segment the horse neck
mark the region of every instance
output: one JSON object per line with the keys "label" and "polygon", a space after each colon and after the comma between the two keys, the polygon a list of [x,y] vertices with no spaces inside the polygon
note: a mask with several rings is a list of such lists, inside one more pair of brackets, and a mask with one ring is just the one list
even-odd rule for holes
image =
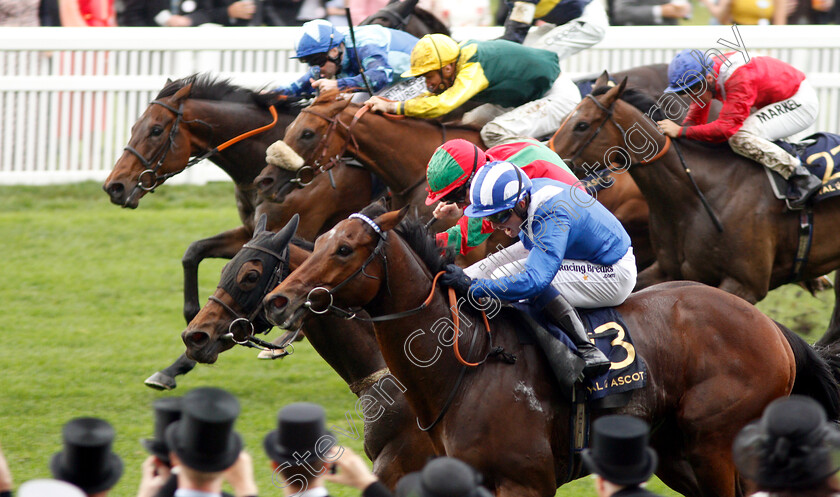
{"label": "horse neck", "polygon": [[[368,112],[352,127],[351,132],[359,149],[354,149],[354,141],[350,141],[349,150],[373,173],[380,177],[393,192],[406,192],[424,182],[427,163],[437,147],[447,140],[461,137],[482,146],[481,139],[477,131],[460,128],[449,129],[425,120],[408,118],[397,120],[389,119],[377,114]],[[344,112],[352,115],[358,108],[350,107]]]}
{"label": "horse neck", "polygon": [[[383,356],[390,370],[406,388],[405,394],[412,408],[422,423],[429,424],[442,409],[445,397],[454,385],[460,367],[448,350],[439,351],[438,335],[446,332],[451,339],[452,329],[445,330],[439,325],[450,318],[449,306],[440,290],[436,294],[426,309],[405,318],[385,321],[375,323],[376,336]],[[425,266],[401,238],[392,233],[388,243],[386,257],[389,262],[387,283],[390,293],[384,288],[380,289],[378,298],[364,307],[373,317],[403,311],[417,307],[426,299],[431,288],[431,277]],[[423,361],[439,353],[440,357],[426,367],[420,366],[418,360]]]}
{"label": "horse neck", "polygon": [[[314,349],[349,385],[357,382],[386,367],[385,362],[379,349],[372,325],[365,322],[335,317],[328,313],[321,315],[312,315],[305,321],[305,334]],[[291,272],[296,269],[311,255],[306,249],[289,244],[289,264]]]}
{"label": "horse neck", "polygon": [[[212,133],[204,123],[196,122],[187,124],[193,138],[193,155],[200,154],[212,147],[217,147],[227,141],[271,122],[272,116],[268,110],[254,105],[220,101],[200,100],[186,100],[189,104],[185,112],[185,120],[201,120],[213,126]],[[286,124],[291,121],[291,117],[282,112],[275,126],[267,131],[241,141],[211,156],[209,160],[221,168],[240,187],[249,187],[261,171],[265,163],[265,150],[272,143],[282,138]]]}

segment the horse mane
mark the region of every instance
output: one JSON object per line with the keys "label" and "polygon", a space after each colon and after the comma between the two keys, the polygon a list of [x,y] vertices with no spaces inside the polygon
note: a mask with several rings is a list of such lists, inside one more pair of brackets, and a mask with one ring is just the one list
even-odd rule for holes
{"label": "horse mane", "polygon": [[[655,99],[643,90],[636,88],[626,88],[620,97],[620,99],[630,104],[655,121],[659,121],[667,118],[661,110]],[[605,85],[594,88],[591,93],[594,96],[603,95],[613,87]]]}
{"label": "horse mane", "polygon": [[269,94],[262,94],[246,88],[233,84],[229,78],[224,79],[220,77],[205,73],[197,73],[174,81],[169,81],[159,93],[155,99],[160,99],[171,96],[187,85],[192,84],[190,94],[191,98],[207,100],[220,101],[249,104],[255,104],[262,108],[268,108],[277,97]]}
{"label": "horse mane", "polygon": [[314,242],[308,241],[296,235],[291,239],[290,243],[310,253],[314,251]]}
{"label": "horse mane", "polygon": [[[454,263],[454,255],[451,249],[442,250],[437,244],[435,239],[428,231],[422,220],[414,216],[406,216],[395,229],[396,233],[402,238],[424,263],[433,275],[445,269],[446,265]],[[377,201],[364,208],[360,213],[372,219],[386,213],[387,209],[383,204]]]}

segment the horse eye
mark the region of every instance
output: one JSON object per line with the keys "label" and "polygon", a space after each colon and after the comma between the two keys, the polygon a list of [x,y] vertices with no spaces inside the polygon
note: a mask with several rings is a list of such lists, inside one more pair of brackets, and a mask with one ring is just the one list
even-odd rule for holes
{"label": "horse eye", "polygon": [[575,131],[586,131],[589,127],[589,123],[585,122],[580,122],[575,125],[574,130]]}
{"label": "horse eye", "polygon": [[150,131],[151,136],[160,136],[163,132],[163,127],[156,125],[152,127],[151,132]]}
{"label": "horse eye", "polygon": [[259,272],[255,271],[249,271],[245,276],[244,281],[248,283],[255,283],[259,281],[260,276]]}
{"label": "horse eye", "polygon": [[349,256],[352,252],[352,250],[349,246],[345,245],[341,245],[336,251],[337,255],[345,257],[345,256]]}
{"label": "horse eye", "polygon": [[309,139],[315,136],[315,135],[314,131],[310,130],[306,129],[308,130],[304,130],[301,134],[301,139]]}

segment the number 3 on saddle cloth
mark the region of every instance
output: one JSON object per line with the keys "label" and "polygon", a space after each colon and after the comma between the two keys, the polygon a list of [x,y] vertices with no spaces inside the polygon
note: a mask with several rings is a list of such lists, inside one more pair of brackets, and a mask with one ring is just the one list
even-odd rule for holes
{"label": "number 3 on saddle cloth", "polygon": [[[811,173],[823,181],[823,187],[813,198],[814,203],[840,194],[840,152],[840,135],[824,132],[811,135],[799,142],[793,143],[780,140],[773,142],[800,159],[803,165],[807,167]],[[787,190],[787,182],[777,173],[766,168],[775,196],[779,199],[785,199]]]}
{"label": "number 3 on saddle cloth", "polygon": [[[608,372],[594,379],[585,379],[583,385],[587,401],[594,401],[625,392],[645,387],[647,378],[647,369],[643,358],[637,354],[627,326],[619,312],[612,307],[592,309],[577,309],[591,339],[594,339],[595,346],[605,354],[612,363]],[[538,325],[549,331],[554,337],[572,351],[578,350],[562,330],[547,322],[533,306],[523,303],[512,305],[525,315],[525,320],[531,326]],[[533,337],[520,337],[520,341],[533,344]],[[609,407],[619,407],[610,402]],[[577,378],[570,378],[570,383],[574,382]]]}

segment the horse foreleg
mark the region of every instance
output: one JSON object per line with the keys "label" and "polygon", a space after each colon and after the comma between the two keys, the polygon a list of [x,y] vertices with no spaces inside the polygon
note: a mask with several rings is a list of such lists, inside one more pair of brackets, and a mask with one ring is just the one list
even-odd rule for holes
{"label": "horse foreleg", "polygon": [[834,309],[826,333],[819,340],[816,345],[823,346],[827,346],[840,341],[840,268],[835,273],[834,283],[835,301]]}
{"label": "horse foreleg", "polygon": [[187,249],[182,259],[182,264],[184,272],[184,316],[188,324],[198,313],[200,308],[198,292],[198,267],[201,261],[207,258],[224,258],[231,259],[251,237],[251,233],[244,225],[235,229],[226,231],[214,236],[193,242]]}
{"label": "horse foreleg", "polygon": [[661,268],[660,263],[657,261],[652,264],[638,274],[636,285],[633,291],[637,291],[659,283],[673,280]]}
{"label": "horse foreleg", "polygon": [[171,390],[177,387],[175,376],[186,374],[196,366],[196,362],[188,358],[183,353],[179,358],[174,361],[171,365],[164,369],[155,373],[145,380],[144,383],[151,388],[159,390]]}

